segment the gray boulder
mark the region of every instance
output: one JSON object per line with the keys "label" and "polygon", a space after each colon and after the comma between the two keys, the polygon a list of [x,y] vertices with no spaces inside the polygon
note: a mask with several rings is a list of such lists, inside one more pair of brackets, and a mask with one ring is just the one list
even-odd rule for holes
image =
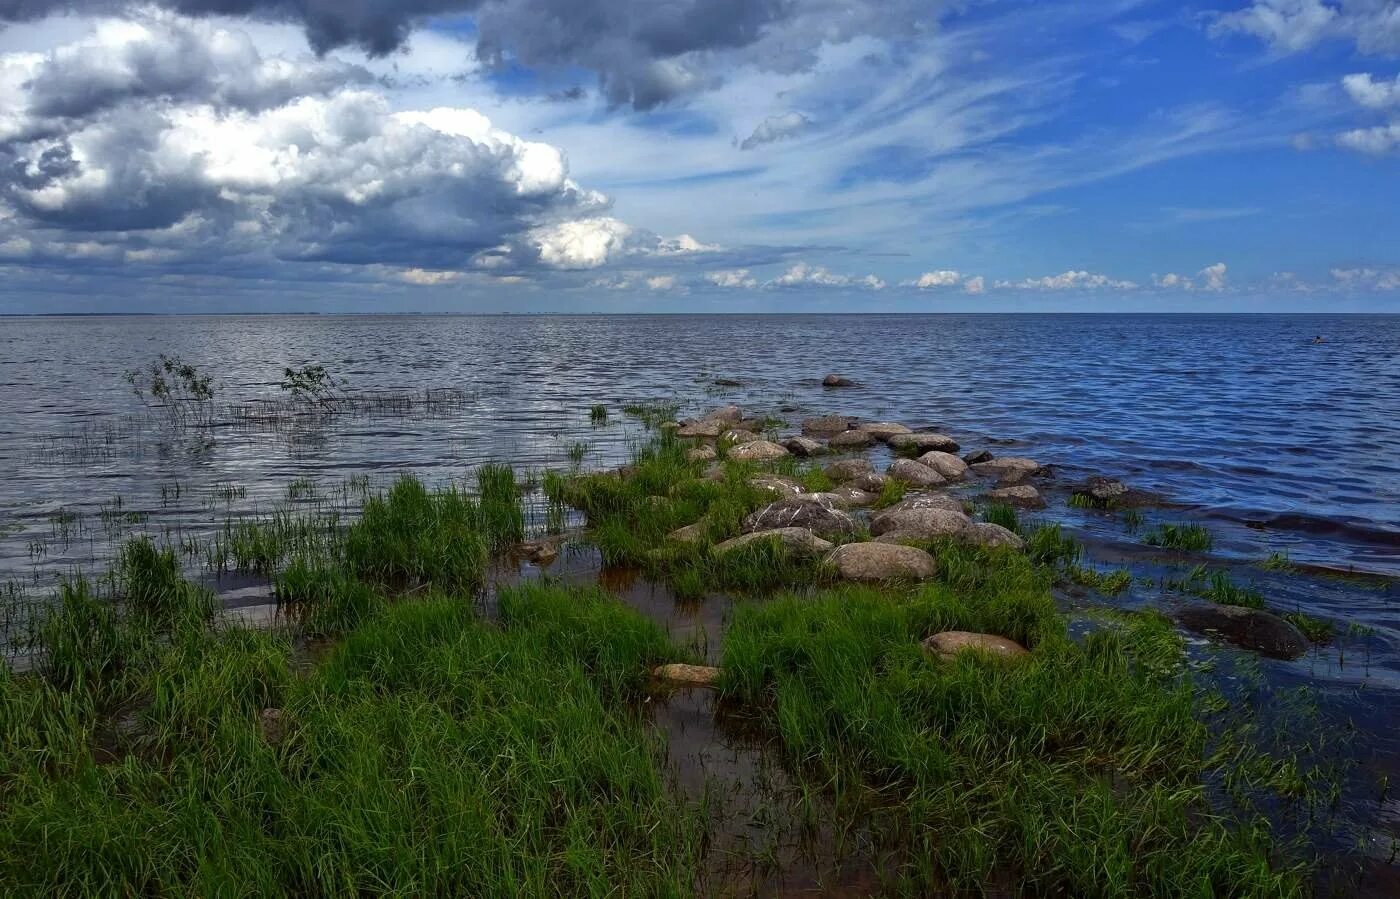
{"label": "gray boulder", "polygon": [[718,422],[728,425],[732,425],[740,422],[743,418],[742,410],[738,406],[732,405],[727,405],[715,409],[703,416],[701,420]]}
{"label": "gray boulder", "polygon": [[830,373],[825,376],[822,381],[823,386],[828,388],[849,387],[854,385],[850,379],[835,373]]}
{"label": "gray boulder", "polygon": [[783,497],[795,496],[806,493],[806,488],[802,483],[794,478],[773,474],[752,477],[748,482],[751,487]]}
{"label": "gray boulder", "polygon": [[1127,486],[1121,481],[1101,476],[1093,476],[1073,491],[1074,496],[1084,498],[1093,505],[1106,506],[1125,498],[1129,491]]}
{"label": "gray boulder", "polygon": [[978,463],[970,466],[972,472],[980,476],[998,478],[1000,482],[1007,485],[1016,483],[1040,471],[1043,467],[1035,460],[1023,457],[1000,457],[990,461]]}
{"label": "gray boulder", "polygon": [[802,432],[806,435],[826,436],[843,432],[852,428],[852,420],[845,416],[828,415],[806,419],[802,423]]}
{"label": "gray boulder", "polygon": [[987,498],[995,502],[1003,503],[1017,507],[1031,509],[1043,509],[1046,505],[1038,490],[1031,485],[1021,484],[996,489],[989,492]]}
{"label": "gray boulder", "polygon": [[862,449],[875,444],[875,438],[869,433],[862,429],[853,429],[832,436],[827,443],[832,449],[843,450]]}
{"label": "gray boulder", "polygon": [[763,438],[759,435],[750,431],[734,428],[724,432],[720,437],[728,442],[732,445],[738,445],[755,442]]}
{"label": "gray boulder", "polygon": [[961,459],[950,453],[936,450],[925,453],[918,458],[918,462],[936,471],[947,480],[956,480],[961,478],[968,472],[968,465]]}
{"label": "gray boulder", "polygon": [[1216,633],[1232,643],[1276,658],[1291,659],[1302,655],[1308,650],[1308,641],[1298,628],[1286,619],[1266,610],[1206,602],[1186,604],[1177,611],[1177,620],[1187,629],[1200,633]]}
{"label": "gray boulder", "polygon": [[893,507],[874,516],[870,523],[871,534],[880,535],[892,532],[901,532],[924,540],[946,537],[957,537],[972,526],[972,522],[963,512],[937,508],[905,508]]}
{"label": "gray boulder", "polygon": [[946,435],[928,432],[915,432],[907,434],[898,434],[890,437],[888,441],[889,445],[897,450],[917,454],[921,454],[932,451],[955,452],[959,449],[958,443]]}
{"label": "gray boulder", "polygon": [[869,422],[863,423],[858,427],[879,441],[887,441],[894,436],[911,433],[911,429],[899,423],[883,421],[879,422]]}
{"label": "gray boulder", "polygon": [[686,455],[688,460],[693,461],[711,461],[717,458],[717,452],[712,446],[697,446],[687,451]]}
{"label": "gray boulder", "polygon": [[847,507],[864,507],[873,504],[877,498],[877,494],[862,490],[850,484],[846,484],[836,488],[829,494],[836,498],[835,502],[838,506]]}
{"label": "gray boulder", "polygon": [[969,650],[983,652],[1002,659],[1014,659],[1029,656],[1029,651],[1018,643],[1002,636],[981,633],[961,631],[945,631],[933,635],[925,639],[922,644],[925,651],[941,659],[950,660],[960,653]]}
{"label": "gray boulder", "polygon": [[801,457],[810,457],[826,452],[825,445],[814,439],[802,436],[796,436],[783,441],[782,445],[793,455]]}
{"label": "gray boulder", "polygon": [[999,525],[986,522],[975,522],[956,536],[961,541],[968,544],[992,548],[1009,548],[1019,551],[1025,548],[1024,540],[1017,534]]}
{"label": "gray boulder", "polygon": [[889,479],[884,475],[871,470],[857,475],[848,482],[850,486],[867,493],[880,494]]}
{"label": "gray boulder", "polygon": [[928,552],[915,547],[873,542],[846,544],[835,548],[826,558],[826,563],[834,567],[843,579],[860,582],[883,582],[899,580],[920,580],[933,577],[937,571],[936,561]]}
{"label": "gray boulder", "polygon": [[967,465],[972,465],[990,461],[994,459],[993,453],[985,449],[967,453],[962,458]]}
{"label": "gray boulder", "polygon": [[678,437],[689,438],[714,439],[718,437],[721,432],[725,427],[725,423],[714,420],[700,420],[687,422],[680,425],[675,432]]}
{"label": "gray boulder", "polygon": [[745,533],[792,528],[804,528],[824,537],[847,535],[857,531],[857,524],[853,517],[829,501],[812,501],[808,497],[785,497],[752,513],[743,520],[742,529]]}
{"label": "gray boulder", "polygon": [[946,483],[946,479],[935,470],[912,459],[898,459],[887,468],[887,474],[891,477],[909,484],[920,487],[940,486]]}
{"label": "gray boulder", "polygon": [[732,447],[727,456],[732,460],[743,462],[765,462],[789,456],[788,450],[781,446],[770,441],[760,439],[755,441]]}
{"label": "gray boulder", "polygon": [[834,481],[848,481],[869,473],[873,472],[873,466],[867,459],[858,458],[854,459],[844,459],[827,464],[823,469],[824,473]]}
{"label": "gray boulder", "polygon": [[721,555],[766,541],[775,541],[786,551],[795,555],[812,556],[824,553],[832,548],[832,544],[813,533],[810,529],[799,527],[784,527],[750,532],[715,545],[711,550],[714,555]]}

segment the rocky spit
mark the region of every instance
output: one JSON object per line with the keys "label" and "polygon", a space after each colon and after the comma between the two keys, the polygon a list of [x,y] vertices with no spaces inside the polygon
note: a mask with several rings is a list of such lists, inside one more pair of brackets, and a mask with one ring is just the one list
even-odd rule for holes
{"label": "rocky spit", "polygon": [[[964,451],[957,440],[936,431],[836,414],[808,417],[789,435],[766,433],[767,422],[732,405],[716,408],[702,417],[661,425],[693,443],[689,458],[710,463],[708,477],[723,478],[717,446],[726,446],[728,459],[764,464],[791,456],[806,459],[832,458],[821,469],[837,486],[826,492],[810,492],[796,479],[772,472],[755,475],[750,484],[773,495],[773,501],[744,518],[741,535],[711,548],[718,555],[761,541],[775,541],[797,556],[820,557],[840,579],[866,583],[921,580],[936,576],[936,558],[917,544],[940,538],[1017,552],[1025,550],[1023,538],[1002,526],[973,518],[977,500],[1035,511],[1047,508],[1041,489],[1054,478],[1054,469],[1031,457],[997,455],[984,446]],[[1267,610],[1193,601],[1172,610],[1180,625],[1274,657],[1293,658],[1306,652],[1307,640],[1294,624]],[[1153,503],[1154,499],[1110,477],[1095,476],[1069,490],[1075,500],[1098,508],[1126,508]],[[968,648],[1011,659],[1026,651],[1003,637],[952,632],[931,636],[924,649],[944,659]],[[877,510],[873,508],[889,481],[899,481],[905,492],[901,501]],[[699,542],[704,528],[698,522],[673,532],[674,541]],[[881,446],[894,458],[879,471],[866,453]],[[829,388],[855,386],[847,379],[833,373],[822,381]]]}

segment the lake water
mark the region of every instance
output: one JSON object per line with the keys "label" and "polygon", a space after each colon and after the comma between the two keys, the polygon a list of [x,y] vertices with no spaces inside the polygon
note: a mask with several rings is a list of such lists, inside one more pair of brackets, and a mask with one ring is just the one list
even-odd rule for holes
{"label": "lake water", "polygon": [[[1212,559],[1264,593],[1275,608],[1296,609],[1362,628],[1299,661],[1265,663],[1276,681],[1320,687],[1330,716],[1358,723],[1368,778],[1400,777],[1400,741],[1393,724],[1400,693],[1400,594],[1391,580],[1275,573],[1254,564],[1273,553],[1338,571],[1400,577],[1400,316],[801,316],[341,316],[0,318],[0,587],[0,601],[41,597],[61,575],[100,570],[121,538],[143,532],[164,536],[208,533],[229,517],[255,515],[356,482],[362,491],[409,471],[434,484],[466,476],[483,461],[505,461],[521,469],[616,466],[645,431],[621,410],[628,403],[675,402],[683,415],[728,402],[791,422],[828,411],[934,427],[971,449],[984,447],[1053,464],[1060,486],[1100,473],[1160,495],[1170,507],[1148,511],[1148,521],[1198,521],[1217,537]],[[277,397],[283,367],[322,364],[356,396],[441,392],[429,407],[380,403],[356,413],[303,422],[257,423],[230,414],[230,405]],[[218,413],[212,428],[175,432],[157,425],[122,376],[160,353],[182,356],[215,378]],[[1114,516],[1065,508],[1063,491],[1045,517],[1065,522],[1090,544],[1091,562],[1129,564],[1159,581],[1142,580],[1118,603],[1138,607],[1167,601],[1171,565],[1149,555]],[[1383,859],[1400,828],[1400,802],[1390,798],[1382,809],[1357,812],[1382,828],[1366,855]],[[824,390],[819,378],[834,370],[857,381],[852,389]],[[590,420],[591,405],[610,409],[605,425]],[[716,387],[716,378],[737,379],[741,387]]]}

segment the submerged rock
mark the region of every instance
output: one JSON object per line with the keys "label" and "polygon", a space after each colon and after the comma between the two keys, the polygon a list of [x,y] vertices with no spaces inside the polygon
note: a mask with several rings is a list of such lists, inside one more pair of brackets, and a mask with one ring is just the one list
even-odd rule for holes
{"label": "submerged rock", "polygon": [[830,448],[842,450],[859,449],[869,447],[875,443],[875,438],[869,433],[862,429],[852,429],[832,436],[828,442]]}
{"label": "submerged rock", "polygon": [[1003,659],[1013,659],[1029,656],[1029,651],[1017,642],[1001,636],[989,634],[964,631],[944,631],[933,635],[925,639],[922,644],[925,651],[942,659],[949,660],[955,657],[958,653],[968,650],[981,651]]}
{"label": "submerged rock", "polygon": [[521,543],[518,548],[520,555],[532,563],[541,566],[548,565],[558,557],[560,538],[543,538],[545,539],[526,541]]}
{"label": "submerged rock", "polygon": [[694,687],[714,687],[722,676],[722,669],[716,667],[676,663],[660,665],[653,670],[653,676],[659,680],[672,685]]}
{"label": "submerged rock", "polygon": [[1266,610],[1206,602],[1186,604],[1177,611],[1177,620],[1188,629],[1202,633],[1218,633],[1231,643],[1278,658],[1291,659],[1303,655],[1308,649],[1308,641],[1299,629],[1286,619]]}
{"label": "submerged rock", "polygon": [[993,461],[994,457],[992,453],[986,449],[982,449],[968,453],[961,458],[969,466],[985,462]]}
{"label": "submerged rock", "polygon": [[972,526],[972,522],[962,511],[943,508],[915,507],[894,507],[873,517],[870,526],[871,534],[880,535],[892,532],[900,532],[919,539],[928,540],[959,535]]}
{"label": "submerged rock", "polygon": [[1019,551],[1025,549],[1025,542],[1019,535],[997,524],[985,522],[975,522],[957,535],[957,539],[968,544],[992,548],[1009,548]]}
{"label": "submerged rock", "polygon": [[713,447],[707,446],[699,446],[688,450],[686,456],[689,461],[711,461],[717,458],[717,452]]}
{"label": "submerged rock", "polygon": [[1046,505],[1038,490],[1034,486],[1022,484],[991,490],[986,497],[993,501],[1027,509],[1043,509]]}
{"label": "submerged rock", "polygon": [[830,373],[825,376],[822,381],[822,385],[827,388],[848,387],[853,386],[853,382],[850,379],[835,373]]}
{"label": "submerged rock", "polygon": [[951,453],[935,450],[923,454],[916,461],[936,471],[947,480],[956,480],[961,478],[968,472],[968,465],[961,459]]}
{"label": "submerged rock", "polygon": [[736,387],[743,386],[743,382],[737,379],[728,377],[720,377],[713,380],[714,386],[729,387]]}
{"label": "submerged rock", "polygon": [[1014,484],[1040,471],[1043,467],[1035,460],[1023,457],[1003,457],[972,465],[971,470],[980,476],[996,477],[1004,484]]}
{"label": "submerged rock", "polygon": [[873,472],[873,466],[870,461],[862,458],[855,458],[836,461],[828,464],[823,468],[823,472],[830,478],[838,482],[852,480],[864,474]]}
{"label": "submerged rock", "polygon": [[857,531],[857,524],[850,514],[838,508],[829,500],[825,501],[808,497],[786,497],[750,514],[743,520],[742,529],[745,533],[791,528],[805,528],[824,537],[849,534]]}
{"label": "submerged rock", "polygon": [[806,493],[806,488],[802,483],[794,478],[775,474],[771,475],[762,475],[750,479],[748,483],[751,487],[786,497]]}
{"label": "submerged rock", "polygon": [[823,436],[840,433],[850,429],[853,423],[847,416],[830,415],[805,419],[801,427],[804,434],[809,435],[819,435]]}
{"label": "submerged rock", "polygon": [[890,477],[920,487],[938,486],[946,483],[946,479],[935,470],[912,459],[899,459],[890,465],[887,472]]}
{"label": "submerged rock", "polygon": [[844,544],[836,548],[826,557],[826,563],[834,567],[843,579],[862,582],[876,582],[913,579],[920,580],[934,577],[937,569],[935,559],[927,552],[916,547],[874,542]]}
{"label": "submerged rock", "polygon": [[858,427],[879,441],[888,441],[893,436],[912,433],[911,429],[899,423],[882,421],[863,423]]}
{"label": "submerged rock", "polygon": [[810,457],[826,452],[825,445],[814,439],[802,436],[796,436],[783,441],[783,446],[793,455],[801,457]]}
{"label": "submerged rock", "polygon": [[765,462],[788,456],[788,452],[784,447],[767,440],[760,439],[752,442],[732,447],[728,454],[729,458],[736,461]]}
{"label": "submerged rock", "polygon": [[1085,499],[1094,505],[1106,506],[1125,498],[1129,491],[1127,486],[1121,481],[1101,476],[1092,476],[1083,484],[1073,490],[1073,495]]}
{"label": "submerged rock", "polygon": [[701,420],[708,421],[713,421],[731,425],[740,422],[743,418],[742,410],[737,405],[727,405],[715,409],[703,416]]}
{"label": "submerged rock", "polygon": [[945,435],[929,432],[915,432],[907,434],[898,434],[889,438],[888,443],[894,448],[901,451],[921,454],[931,451],[956,452],[959,448],[959,444],[951,438]]}
{"label": "submerged rock", "polygon": [[712,547],[712,552],[719,556],[763,541],[776,541],[787,551],[796,555],[816,555],[826,552],[832,548],[832,544],[814,533],[811,529],[802,527],[781,527],[750,532],[725,541]]}

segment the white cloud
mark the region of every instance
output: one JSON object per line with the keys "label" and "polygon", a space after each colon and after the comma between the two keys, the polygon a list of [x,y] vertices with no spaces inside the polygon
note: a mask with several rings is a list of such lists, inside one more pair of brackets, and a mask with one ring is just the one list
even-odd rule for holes
{"label": "white cloud", "polygon": [[959,272],[951,270],[937,270],[923,273],[913,282],[913,286],[923,289],[929,289],[955,286],[963,279]]}
{"label": "white cloud", "polygon": [[814,266],[804,262],[800,262],[793,265],[781,275],[768,282],[766,286],[779,288],[804,286],[821,287],[851,287],[875,290],[882,290],[887,284],[876,275],[854,276],[834,273],[822,266]]}
{"label": "white cloud", "polygon": [[1034,290],[1066,290],[1135,289],[1139,286],[1133,281],[1115,279],[1106,275],[1080,270],[1069,270],[1061,274],[1027,279],[1017,282],[1000,281],[995,285],[999,288],[1010,288]]}
{"label": "white cloud", "polygon": [[1339,145],[1345,148],[1373,155],[1383,155],[1395,150],[1400,150],[1400,121],[1386,125],[1350,130],[1339,134],[1336,139]]}
{"label": "white cloud", "polygon": [[462,273],[454,271],[437,271],[413,268],[397,272],[398,279],[406,283],[418,286],[439,286],[455,282],[461,279]]}
{"label": "white cloud", "polygon": [[647,278],[645,283],[648,289],[658,291],[675,290],[680,286],[677,277],[673,275],[660,275]]}
{"label": "white cloud", "polygon": [[1330,274],[1337,286],[1345,289],[1388,290],[1400,290],[1400,269],[1392,268],[1382,269],[1363,267],[1350,269],[1334,268],[1330,270]]}
{"label": "white cloud", "polygon": [[714,271],[706,273],[705,278],[709,283],[720,288],[735,289],[752,289],[758,286],[758,281],[750,273],[748,269]]}
{"label": "white cloud", "polygon": [[985,279],[981,276],[975,276],[964,281],[964,289],[967,294],[983,294],[985,291]]}
{"label": "white cloud", "polygon": [[1166,289],[1221,291],[1226,289],[1227,283],[1226,277],[1227,267],[1222,261],[1204,267],[1193,276],[1170,273],[1160,276],[1153,275],[1153,285],[1159,288]]}
{"label": "white cloud", "polygon": [[1400,74],[1388,81],[1384,79],[1377,80],[1367,73],[1344,75],[1342,82],[1345,92],[1359,105],[1373,109],[1386,109],[1391,107],[1400,106]]}
{"label": "white cloud", "polygon": [[758,146],[794,136],[807,128],[812,123],[806,116],[796,112],[788,112],[767,117],[755,127],[751,134],[740,143],[740,149],[749,150]]}
{"label": "white cloud", "polygon": [[1257,0],[1241,10],[1218,16],[1209,28],[1214,37],[1237,32],[1251,35],[1263,41],[1279,53],[1296,53],[1329,39],[1353,40],[1362,53],[1394,53],[1400,50],[1400,6],[1390,0]]}

